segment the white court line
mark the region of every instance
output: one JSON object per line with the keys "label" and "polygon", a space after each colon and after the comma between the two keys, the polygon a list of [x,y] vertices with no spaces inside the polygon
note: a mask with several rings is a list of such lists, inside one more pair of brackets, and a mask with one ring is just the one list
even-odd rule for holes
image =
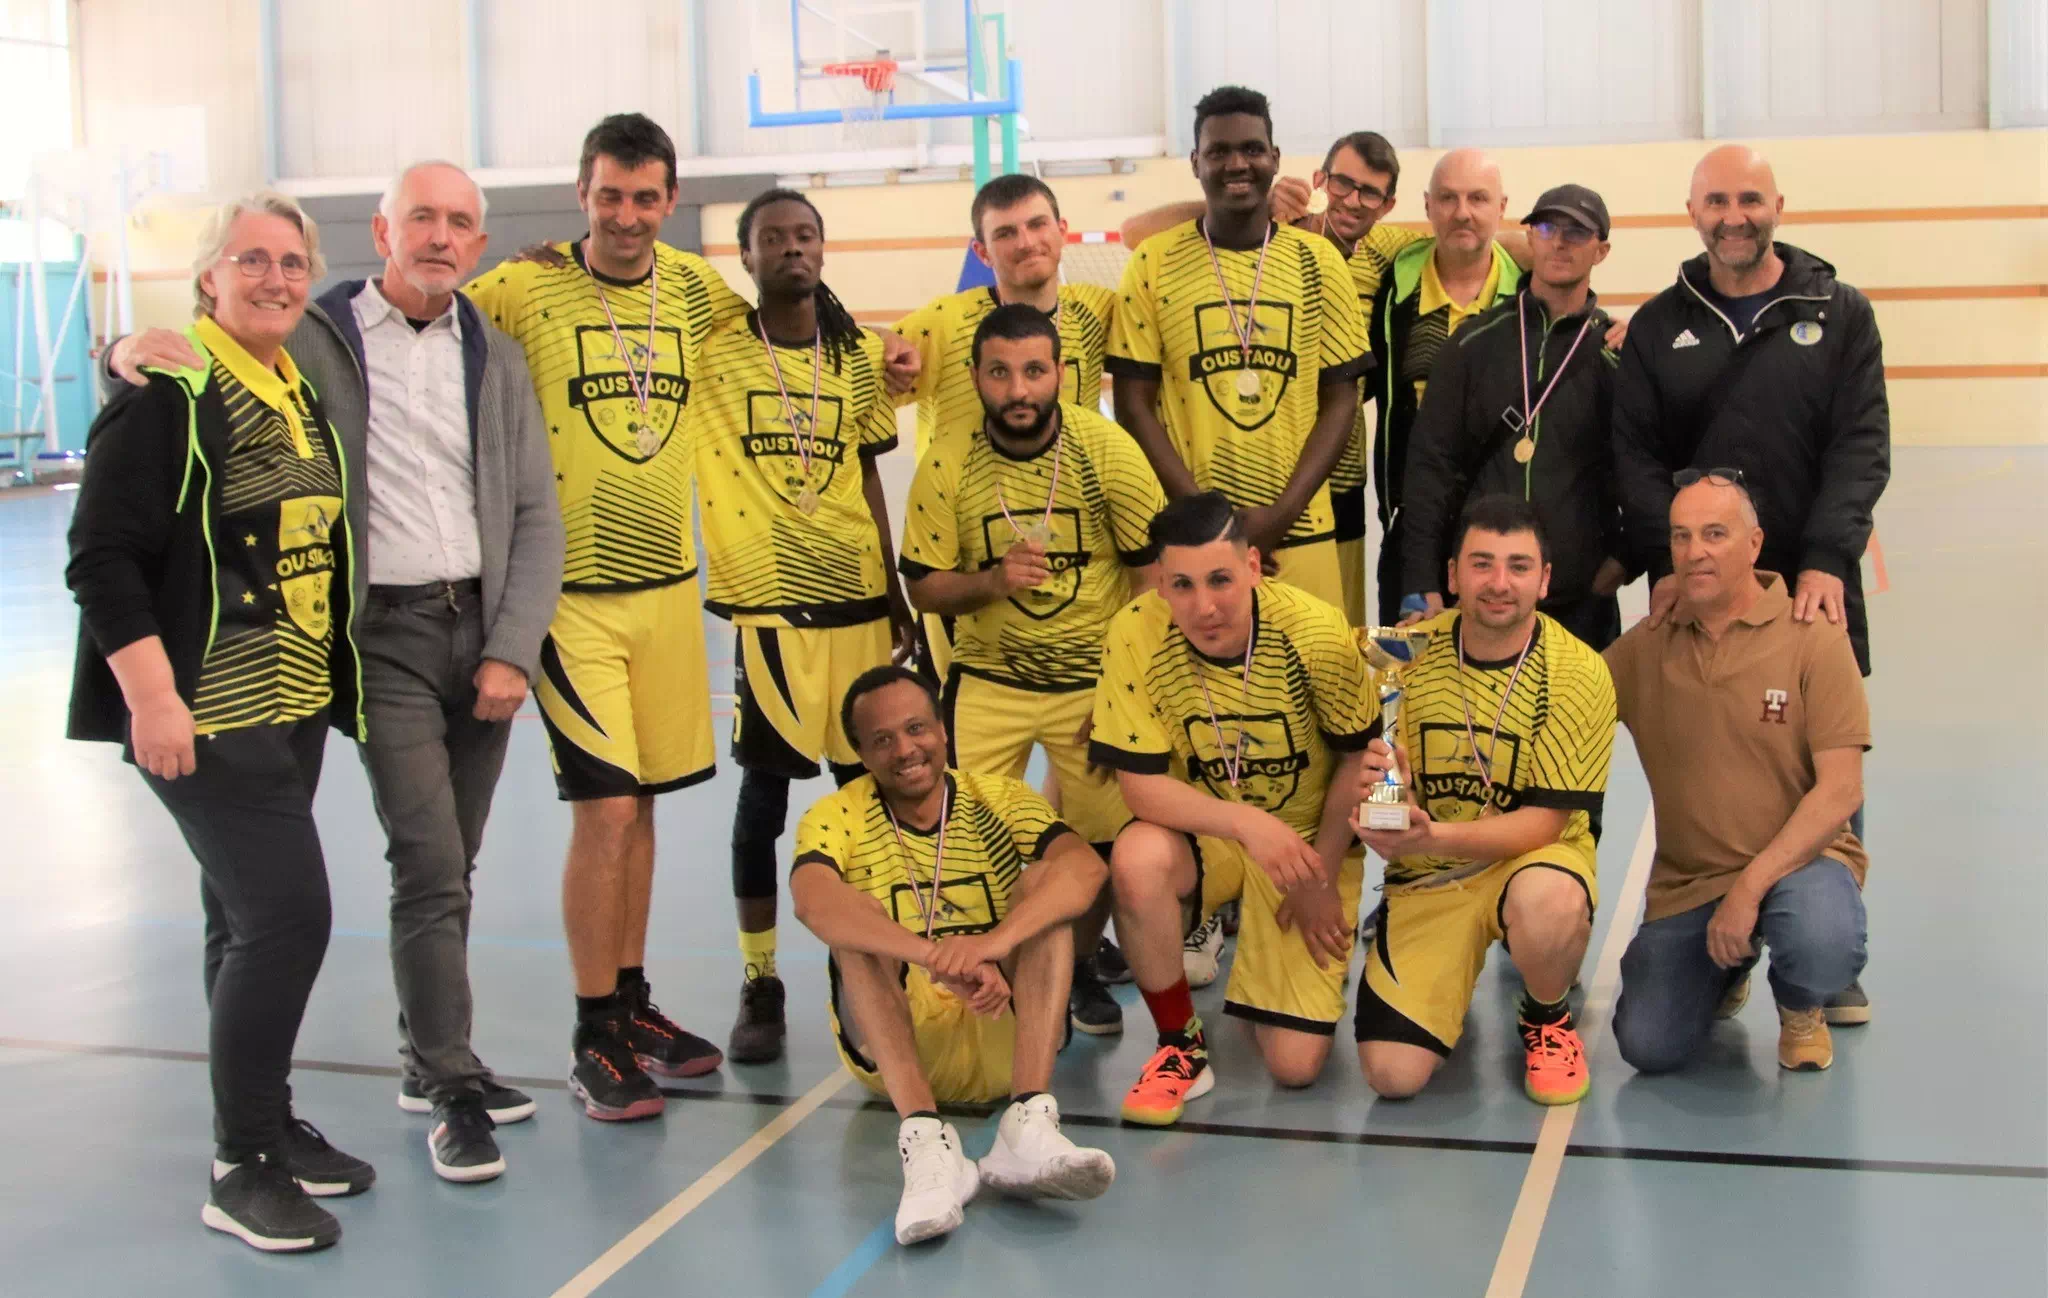
{"label": "white court line", "polygon": [[805,1094],[613,1246],[553,1294],[551,1298],[586,1298],[777,1142],[847,1084],[853,1076],[841,1067]]}
{"label": "white court line", "polygon": [[[1535,1147],[1484,1298],[1522,1298],[1579,1108],[1579,1104],[1547,1108]],[[1619,984],[1621,958],[1635,927],[1655,850],[1654,813],[1647,811],[1618,896],[1612,904],[1612,918],[1578,1022],[1582,1040],[1604,1026]]]}

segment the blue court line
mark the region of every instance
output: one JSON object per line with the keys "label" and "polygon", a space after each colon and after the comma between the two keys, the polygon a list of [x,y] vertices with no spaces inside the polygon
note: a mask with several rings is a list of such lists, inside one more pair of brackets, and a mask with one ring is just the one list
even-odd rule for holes
{"label": "blue court line", "polygon": [[844,1298],[872,1266],[895,1245],[893,1218],[880,1223],[811,1293],[810,1298]]}

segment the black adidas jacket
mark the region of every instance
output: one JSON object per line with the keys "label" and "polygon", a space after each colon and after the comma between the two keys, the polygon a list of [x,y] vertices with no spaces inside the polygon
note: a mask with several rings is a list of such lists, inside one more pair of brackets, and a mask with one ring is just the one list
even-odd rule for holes
{"label": "black adidas jacket", "polygon": [[1806,568],[1832,573],[1845,583],[1848,629],[1862,671],[1871,669],[1859,564],[1871,534],[1873,509],[1889,478],[1889,416],[1879,334],[1871,305],[1859,291],[1837,280],[1833,265],[1781,241],[1774,246],[1786,265],[1774,296],[1758,313],[1750,332],[1738,337],[1730,320],[1705,296],[1709,267],[1704,253],[1682,265],[1676,284],[1651,298],[1631,320],[1617,377],[1611,430],[1624,526],[1633,559],[1656,579],[1671,573],[1667,522],[1676,469],[1739,468],[1755,501],[1765,536],[1758,567],[1784,573],[1791,583]]}

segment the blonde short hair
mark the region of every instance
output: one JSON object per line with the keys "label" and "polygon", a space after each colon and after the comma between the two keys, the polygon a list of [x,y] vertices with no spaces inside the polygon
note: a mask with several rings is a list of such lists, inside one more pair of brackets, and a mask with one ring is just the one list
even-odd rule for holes
{"label": "blonde short hair", "polygon": [[211,315],[216,305],[216,299],[204,289],[201,278],[221,258],[228,243],[234,223],[245,212],[262,212],[281,217],[294,225],[302,233],[311,267],[310,280],[317,281],[325,275],[326,267],[321,251],[317,224],[291,196],[269,189],[259,189],[221,205],[210,215],[202,231],[200,246],[192,265],[195,317]]}

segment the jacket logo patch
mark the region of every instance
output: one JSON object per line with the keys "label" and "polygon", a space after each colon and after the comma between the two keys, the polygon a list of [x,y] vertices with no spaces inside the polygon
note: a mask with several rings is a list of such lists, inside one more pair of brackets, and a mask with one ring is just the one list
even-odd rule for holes
{"label": "jacket logo patch", "polygon": [[1700,340],[1688,327],[1673,340],[1672,349],[1676,350],[1700,345]]}
{"label": "jacket logo patch", "polygon": [[1812,321],[1798,321],[1791,326],[1789,332],[1794,343],[1804,346],[1814,345],[1822,339],[1824,331],[1822,326]]}
{"label": "jacket logo patch", "polygon": [[1780,689],[1769,689],[1764,692],[1763,711],[1760,720],[1765,723],[1787,724],[1786,709],[1789,699],[1788,691]]}

